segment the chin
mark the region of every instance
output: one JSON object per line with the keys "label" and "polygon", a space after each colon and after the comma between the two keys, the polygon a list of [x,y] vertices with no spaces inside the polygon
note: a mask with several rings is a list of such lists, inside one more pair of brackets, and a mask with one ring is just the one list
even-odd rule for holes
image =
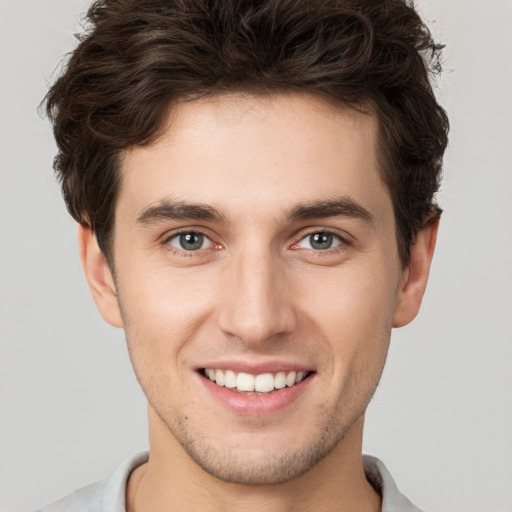
{"label": "chin", "polygon": [[[265,435],[256,440],[255,431],[243,436],[244,440],[233,441],[232,437],[223,443],[193,432],[189,425],[185,426],[182,422],[178,421],[169,427],[170,432],[193,461],[208,474],[224,482],[243,485],[268,485],[283,484],[301,476],[310,470],[329,455],[339,444],[355,421],[350,422],[348,428],[331,423],[316,427],[306,440],[292,439],[289,433],[273,440],[271,435]],[[294,446],[283,446],[294,441]]]}
{"label": "chin", "polygon": [[319,446],[313,446],[309,451],[274,455],[266,453],[257,456],[245,456],[241,454],[236,455],[215,453],[206,454],[202,451],[201,455],[192,452],[188,453],[202,469],[213,477],[226,482],[243,485],[269,485],[282,484],[299,477],[308,471],[327,455],[331,451]]}

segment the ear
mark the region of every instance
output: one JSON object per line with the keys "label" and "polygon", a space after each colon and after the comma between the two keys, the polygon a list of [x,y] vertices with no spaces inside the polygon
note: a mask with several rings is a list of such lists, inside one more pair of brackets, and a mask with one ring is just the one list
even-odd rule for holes
{"label": "ear", "polygon": [[431,264],[436,242],[439,223],[439,216],[429,222],[417,235],[411,247],[409,265],[404,271],[401,286],[398,294],[393,323],[393,327],[401,327],[406,325],[414,319],[419,311],[427,283]]}
{"label": "ear", "polygon": [[123,327],[123,323],[119,305],[116,286],[110,269],[106,259],[99,247],[96,237],[90,228],[79,225],[78,230],[78,243],[80,258],[86,278],[94,300],[99,311],[104,320],[115,327]]}

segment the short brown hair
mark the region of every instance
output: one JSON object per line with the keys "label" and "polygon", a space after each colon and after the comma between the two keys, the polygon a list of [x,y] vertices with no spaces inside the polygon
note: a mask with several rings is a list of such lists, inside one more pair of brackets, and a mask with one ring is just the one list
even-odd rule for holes
{"label": "short brown hair", "polygon": [[408,263],[410,246],[416,234],[432,216],[440,213],[434,197],[439,185],[443,156],[447,143],[448,121],[445,112],[436,102],[428,75],[440,71],[440,54],[442,46],[435,43],[411,2],[404,0],[98,0],[92,4],[86,16],[87,28],[61,75],[46,96],[46,111],[53,124],[58,150],[54,165],[61,182],[68,210],[77,221],[92,228],[105,255],[110,256],[116,198],[119,187],[120,155],[129,147],[152,143],[158,136],[171,104],[180,99],[236,91],[260,94],[287,91],[311,92],[355,108],[370,108],[379,121],[379,154],[383,179],[390,192],[394,207],[399,254],[403,265]]}

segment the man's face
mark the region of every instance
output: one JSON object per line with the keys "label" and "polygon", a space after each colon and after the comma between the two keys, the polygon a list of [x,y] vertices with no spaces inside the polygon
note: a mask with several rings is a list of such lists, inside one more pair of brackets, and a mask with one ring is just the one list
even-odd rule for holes
{"label": "man's face", "polygon": [[[232,94],[181,104],[173,108],[168,128],[156,144],[127,151],[122,162],[122,183],[117,203],[114,246],[117,291],[134,371],[150,403],[150,429],[156,429],[172,445],[178,443],[201,467],[221,479],[241,483],[279,483],[302,474],[331,452],[352,428],[361,428],[364,411],[377,385],[385,360],[399,292],[405,277],[398,258],[393,210],[389,194],[380,178],[375,155],[377,129],[374,118],[349,109],[336,109],[313,96],[285,94],[262,98]],[[255,385],[260,391],[243,391]]]}

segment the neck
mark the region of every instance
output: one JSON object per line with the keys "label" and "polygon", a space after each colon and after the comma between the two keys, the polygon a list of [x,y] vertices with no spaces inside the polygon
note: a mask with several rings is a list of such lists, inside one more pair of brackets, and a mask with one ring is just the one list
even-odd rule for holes
{"label": "neck", "polygon": [[136,469],[130,477],[127,488],[127,512],[178,510],[182,512],[190,512],[202,509],[221,512],[248,512],[264,510],[268,512],[302,512],[314,510],[318,512],[346,511],[377,512],[381,510],[381,499],[366,480],[363,469],[361,451],[364,418],[360,418],[330,454],[301,476],[283,484],[267,485],[241,485],[222,481],[207,473],[197,465],[174,439],[160,420],[151,416],[156,415],[150,408],[150,457],[148,463]]}

